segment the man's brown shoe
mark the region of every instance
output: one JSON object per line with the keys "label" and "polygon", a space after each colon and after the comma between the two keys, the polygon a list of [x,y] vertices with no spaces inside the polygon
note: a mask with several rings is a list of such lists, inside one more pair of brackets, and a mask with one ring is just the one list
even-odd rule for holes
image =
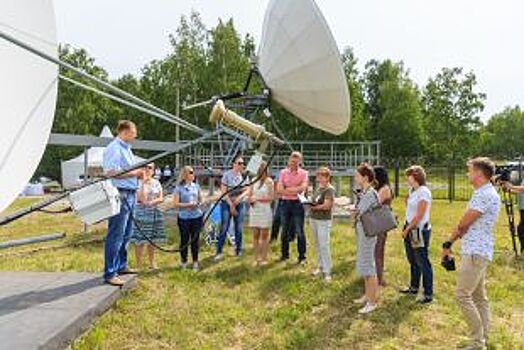
{"label": "man's brown shoe", "polygon": [[131,275],[138,274],[138,270],[135,270],[133,269],[128,268],[124,270],[118,271],[118,275]]}
{"label": "man's brown shoe", "polygon": [[108,284],[113,285],[111,286],[116,286],[120,287],[124,285],[126,283],[123,280],[116,276],[106,280],[105,282]]}

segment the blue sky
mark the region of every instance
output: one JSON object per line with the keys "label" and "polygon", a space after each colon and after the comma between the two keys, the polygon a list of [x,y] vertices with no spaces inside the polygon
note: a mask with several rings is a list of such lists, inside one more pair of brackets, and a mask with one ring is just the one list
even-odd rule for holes
{"label": "blue sky", "polygon": [[[445,66],[461,66],[476,73],[482,91],[488,94],[484,119],[508,105],[524,104],[524,94],[521,86],[524,81],[524,50],[520,17],[524,11],[524,3],[514,0],[485,1],[459,0],[422,1],[418,0],[369,0],[363,1],[317,0],[332,30],[340,48],[352,46],[362,65],[370,58],[402,60],[410,70],[412,78],[420,85]],[[168,34],[175,31],[181,15],[190,13],[192,8],[200,12],[205,23],[210,27],[216,24],[218,18],[226,19],[233,17],[241,33],[250,33],[259,39],[267,0],[60,0],[55,0],[59,40],[87,49],[114,78],[125,73],[139,73],[141,67],[151,60],[165,56],[169,49]]]}

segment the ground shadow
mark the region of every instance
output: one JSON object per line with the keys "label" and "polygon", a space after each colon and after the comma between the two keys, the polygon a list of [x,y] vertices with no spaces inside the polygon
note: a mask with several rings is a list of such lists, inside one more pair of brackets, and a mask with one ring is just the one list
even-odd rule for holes
{"label": "ground shadow", "polygon": [[96,277],[86,280],[54,288],[22,293],[10,296],[0,299],[0,316],[2,316],[16,312],[34,307],[39,305],[56,301],[73,295],[82,293],[88,290],[102,285],[103,283],[101,278]]}

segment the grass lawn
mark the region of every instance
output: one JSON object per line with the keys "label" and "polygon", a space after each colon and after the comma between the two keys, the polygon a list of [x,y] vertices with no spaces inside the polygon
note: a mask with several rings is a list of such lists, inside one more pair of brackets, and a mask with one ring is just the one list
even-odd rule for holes
{"label": "grass lawn", "polygon": [[[382,291],[380,310],[363,318],[357,315],[358,307],[351,303],[362,291],[362,283],[355,273],[355,247],[354,230],[349,223],[336,223],[331,236],[334,262],[334,281],[329,285],[310,276],[315,260],[314,251],[308,241],[308,266],[301,268],[292,263],[285,265],[276,263],[264,268],[253,268],[250,248],[251,236],[246,234],[246,254],[241,260],[229,256],[219,264],[212,263],[212,249],[202,249],[202,271],[197,274],[176,269],[180,257],[158,253],[159,271],[143,273],[135,290],[129,292],[80,339],[73,344],[73,349],[328,349],[452,349],[467,333],[466,326],[454,301],[455,274],[446,272],[439,265],[439,250],[441,243],[464,210],[465,203],[436,201],[432,213],[434,230],[431,253],[435,274],[435,303],[425,307],[417,306],[411,298],[400,296],[395,289],[408,282],[408,267],[398,232],[392,233],[387,241],[386,276],[389,286]],[[78,242],[73,246],[45,250],[24,254],[28,247],[1,252],[0,270],[60,271],[83,271],[102,272],[103,260],[101,243],[81,244],[87,240],[102,237],[103,230],[86,235],[73,233],[80,231],[81,225],[73,215],[51,216],[36,214],[17,223],[0,229],[2,239],[50,232],[63,231],[70,234],[65,242],[46,243],[47,248]],[[524,349],[524,260],[516,261],[513,256],[505,216],[501,215],[497,228],[496,259],[489,271],[488,288],[493,314],[493,329],[490,342],[490,349]],[[278,245],[273,246],[273,258],[278,258]],[[401,201],[397,201],[397,212],[402,213]],[[296,245],[292,244],[292,256],[296,256]],[[16,204],[20,206],[29,203],[25,200]]]}

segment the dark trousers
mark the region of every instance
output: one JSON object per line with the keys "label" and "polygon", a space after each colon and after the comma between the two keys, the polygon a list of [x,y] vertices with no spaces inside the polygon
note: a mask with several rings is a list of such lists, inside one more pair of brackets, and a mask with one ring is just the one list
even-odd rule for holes
{"label": "dark trousers", "polygon": [[191,246],[191,250],[192,258],[193,262],[198,262],[199,246],[200,233],[202,226],[203,222],[203,218],[201,216],[200,218],[190,219],[184,219],[178,218],[178,224],[181,236],[180,248],[180,252],[181,258],[182,263],[187,263],[188,253],[188,247]]}
{"label": "dark trousers", "polygon": [[[282,208],[282,201],[278,199],[275,203],[276,208],[273,216],[273,220],[271,234],[271,241],[274,241],[278,239],[282,224],[281,226],[282,220],[281,222]],[[294,222],[292,220],[291,223],[291,230],[292,234],[289,241],[293,241],[295,236]]]}
{"label": "dark trousers", "polygon": [[524,252],[524,210],[520,210],[520,219],[517,230],[518,230],[518,235],[520,243],[521,252]]}
{"label": "dark trousers", "polygon": [[281,259],[289,259],[289,244],[294,230],[296,232],[297,242],[298,256],[299,261],[306,259],[306,240],[304,232],[304,215],[305,215],[303,206],[299,200],[281,200],[282,204],[281,213],[281,219],[283,228],[281,238]]}
{"label": "dark trousers", "polygon": [[419,290],[421,277],[422,277],[424,291],[424,295],[431,298],[433,294],[433,275],[432,266],[429,257],[429,245],[431,233],[431,230],[423,230],[424,247],[420,248],[413,248],[410,239],[409,234],[404,240],[406,255],[410,265],[410,273],[411,277],[410,286],[412,289]]}

